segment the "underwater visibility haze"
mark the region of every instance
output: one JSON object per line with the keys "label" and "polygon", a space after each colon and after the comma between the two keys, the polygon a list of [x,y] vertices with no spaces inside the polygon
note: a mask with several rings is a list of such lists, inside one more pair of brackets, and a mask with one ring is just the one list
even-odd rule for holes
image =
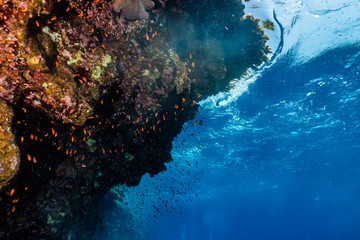
{"label": "underwater visibility haze", "polygon": [[0,239],[134,240],[356,240],[360,238],[360,0],[95,0],[0,0]]}

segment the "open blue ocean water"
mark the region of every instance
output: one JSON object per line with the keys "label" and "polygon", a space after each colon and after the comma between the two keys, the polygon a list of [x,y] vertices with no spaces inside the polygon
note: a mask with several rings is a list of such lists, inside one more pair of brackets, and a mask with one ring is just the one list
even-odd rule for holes
{"label": "open blue ocean water", "polygon": [[[104,221],[93,239],[197,240],[298,240],[303,239],[326,240],[360,240],[360,34],[360,1],[319,1],[264,1],[273,3],[270,16],[277,17],[278,24],[272,39],[275,56],[269,64],[245,79],[240,80],[233,90],[210,98],[204,101],[196,118],[185,125],[183,131],[174,142],[173,155],[174,161],[168,164],[168,170],[152,178],[144,176],[139,186],[127,189],[120,186],[112,190],[102,203]],[[314,22],[325,18],[320,24],[311,22],[312,17]]]}

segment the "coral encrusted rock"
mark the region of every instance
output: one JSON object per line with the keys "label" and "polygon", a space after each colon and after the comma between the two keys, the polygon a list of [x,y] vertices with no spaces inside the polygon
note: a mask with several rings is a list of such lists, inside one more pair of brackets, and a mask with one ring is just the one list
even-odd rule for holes
{"label": "coral encrusted rock", "polygon": [[147,19],[149,15],[146,11],[154,7],[155,3],[150,0],[114,0],[113,3],[113,7],[114,11],[118,13],[119,12],[121,11],[123,16],[128,19],[133,19],[131,20],[138,19]]}

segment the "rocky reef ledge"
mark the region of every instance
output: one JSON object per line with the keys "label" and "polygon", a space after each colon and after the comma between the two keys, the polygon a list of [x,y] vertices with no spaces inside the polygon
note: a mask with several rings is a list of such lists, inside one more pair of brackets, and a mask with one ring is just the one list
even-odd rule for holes
{"label": "rocky reef ledge", "polygon": [[0,0],[0,239],[86,239],[91,235],[98,220],[96,206],[100,198],[115,184],[137,185],[146,172],[152,176],[166,169],[164,163],[171,161],[172,141],[181,130],[184,123],[195,117],[199,100],[226,89],[234,78],[238,78],[250,68],[256,68],[265,61],[270,50],[265,44],[268,39],[253,17],[244,17],[244,6],[240,0],[170,0],[166,1],[134,0],[118,1],[100,0]]}

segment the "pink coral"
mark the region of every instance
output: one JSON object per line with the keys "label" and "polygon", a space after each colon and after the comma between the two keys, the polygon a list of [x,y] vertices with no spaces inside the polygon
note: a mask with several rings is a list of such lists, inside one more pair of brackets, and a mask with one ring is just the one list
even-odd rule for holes
{"label": "pink coral", "polygon": [[122,14],[125,18],[130,19],[147,19],[149,15],[146,11],[154,7],[154,2],[150,0],[114,0],[113,3],[113,11],[118,12],[122,11]]}

